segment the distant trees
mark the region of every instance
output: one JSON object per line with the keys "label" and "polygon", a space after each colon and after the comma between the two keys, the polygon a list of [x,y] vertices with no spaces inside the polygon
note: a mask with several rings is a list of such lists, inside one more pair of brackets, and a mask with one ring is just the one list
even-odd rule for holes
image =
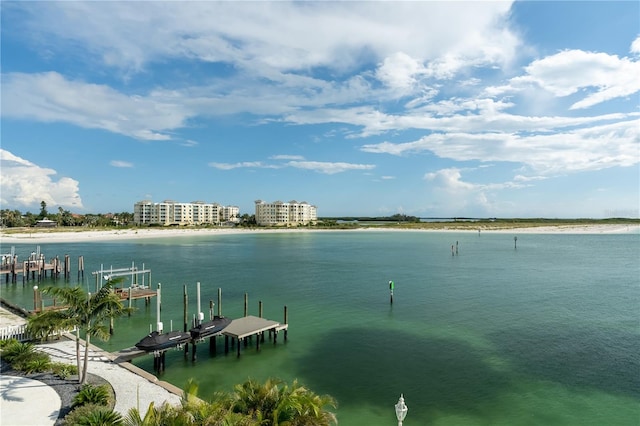
{"label": "distant trees", "polygon": [[127,226],[132,224],[134,216],[131,212],[112,213],[102,214],[88,214],[82,215],[74,214],[62,207],[58,207],[57,213],[48,213],[46,202],[42,200],[40,213],[36,215],[30,212],[22,213],[18,210],[4,209],[0,210],[0,226],[9,228],[18,227],[29,227],[33,226],[40,220],[47,219],[56,222],[58,226],[64,227],[69,226],[103,227],[116,226]]}
{"label": "distant trees", "polygon": [[47,205],[45,201],[44,200],[40,202],[41,208],[39,216],[38,216],[40,220],[46,219],[48,215],[48,213],[46,207]]}
{"label": "distant trees", "polygon": [[250,227],[257,226],[257,223],[255,215],[251,215],[245,213],[245,214],[241,215],[240,218],[240,225],[244,227]]}
{"label": "distant trees", "polygon": [[9,227],[18,227],[25,226],[23,217],[19,210],[14,210],[4,209],[0,211],[0,219],[2,226]]}

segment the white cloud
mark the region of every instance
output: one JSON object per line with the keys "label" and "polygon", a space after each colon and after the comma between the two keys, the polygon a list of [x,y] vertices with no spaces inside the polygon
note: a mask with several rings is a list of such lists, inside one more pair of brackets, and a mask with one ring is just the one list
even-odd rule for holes
{"label": "white cloud", "polygon": [[472,184],[461,180],[461,173],[459,169],[455,168],[449,168],[447,169],[443,169],[436,172],[430,172],[425,175],[425,179],[434,183],[440,188],[450,191],[468,191],[477,189],[477,185]]}
{"label": "white cloud", "polygon": [[640,37],[639,35],[632,43],[630,49],[630,53],[636,54],[636,55],[640,54]]}
{"label": "white cloud", "polygon": [[230,170],[240,168],[276,168],[276,166],[263,164],[262,162],[257,161],[255,162],[248,162],[228,163],[210,162],[208,166],[222,170]]}
{"label": "white cloud", "polygon": [[266,168],[277,169],[285,167],[289,167],[314,171],[326,174],[334,174],[354,170],[370,170],[376,167],[374,165],[358,164],[339,162],[304,161],[303,157],[288,155],[276,155],[269,158],[276,160],[290,160],[277,164],[267,164],[260,162],[254,162],[224,163],[211,162],[208,166],[223,170],[230,170],[238,168]]}
{"label": "white cloud", "polygon": [[276,160],[304,160],[304,158],[303,156],[295,155],[274,155],[268,158]]}
{"label": "white cloud", "polygon": [[424,179],[429,182],[431,189],[430,203],[434,209],[441,211],[447,211],[453,214],[460,212],[474,210],[487,210],[488,201],[487,196],[482,187],[462,180],[462,176],[460,170],[456,168],[448,168],[425,174]]}
{"label": "white cloud", "polygon": [[58,173],[55,170],[41,167],[15,155],[5,149],[0,149],[0,168],[2,172],[2,178],[0,182],[0,204],[5,208],[17,209],[26,208],[39,209],[41,201],[45,201],[49,207],[57,206],[68,208],[83,208],[82,201],[79,192],[79,182],[69,177],[64,177],[54,180],[54,176]]}
{"label": "white cloud", "polygon": [[114,167],[121,168],[133,168],[134,166],[132,163],[124,161],[118,160],[111,160],[109,164]]}
{"label": "white cloud", "polygon": [[502,201],[495,195],[498,191],[526,186],[519,182],[508,182],[485,184],[478,184],[464,181],[461,169],[453,167],[425,173],[424,178],[429,184],[428,190],[430,194],[432,207],[438,211],[446,211],[452,214],[469,214],[464,212],[474,211],[478,214],[493,215],[497,212],[509,208],[508,204]]}
{"label": "white cloud", "polygon": [[102,129],[144,140],[166,140],[170,138],[166,131],[184,126],[189,114],[185,109],[173,100],[154,93],[147,96],[127,96],[107,86],[69,80],[55,71],[37,74],[12,73],[3,75],[2,86],[2,115],[6,117],[51,122],[65,122],[86,128]]}
{"label": "white cloud", "polygon": [[608,124],[549,133],[434,133],[411,142],[403,143],[386,142],[363,145],[361,149],[366,152],[399,155],[429,151],[442,158],[447,158],[459,161],[479,161],[483,162],[498,161],[525,164],[538,173],[549,175],[560,173],[600,170],[612,167],[624,167],[639,164],[638,143],[640,139],[640,120],[633,119]]}
{"label": "white cloud", "polygon": [[398,90],[404,93],[413,92],[416,85],[421,77],[428,73],[420,61],[413,58],[402,52],[398,52],[386,58],[376,71],[376,78],[393,90]]}
{"label": "white cloud", "polygon": [[354,170],[371,170],[375,168],[375,165],[363,164],[356,164],[341,162],[329,162],[307,161],[291,161],[286,164],[291,167],[315,171],[326,174],[334,174]]}
{"label": "white cloud", "polygon": [[584,109],[612,99],[633,95],[640,90],[640,62],[603,53],[586,52],[579,50],[566,50],[533,62],[529,66],[525,67],[526,75],[511,79],[511,86],[516,88],[530,84],[536,85],[560,97],[572,95],[580,91],[584,91],[588,94],[572,105],[570,109]]}
{"label": "white cloud", "polygon": [[202,61],[234,63],[245,69],[303,70],[321,66],[342,70],[356,66],[362,60],[378,61],[402,50],[410,56],[423,59],[443,57],[441,69],[457,68],[452,63],[463,58],[486,61],[506,61],[513,55],[519,40],[503,25],[511,6],[511,2],[469,2],[462,7],[456,2],[284,2],[193,2],[188,4],[177,2],[70,2],[17,5],[12,8],[21,10],[24,30],[51,42],[47,47],[57,54],[66,54],[70,46],[87,52],[109,66],[118,67],[129,72],[139,72],[149,63],[170,58],[184,58]]}

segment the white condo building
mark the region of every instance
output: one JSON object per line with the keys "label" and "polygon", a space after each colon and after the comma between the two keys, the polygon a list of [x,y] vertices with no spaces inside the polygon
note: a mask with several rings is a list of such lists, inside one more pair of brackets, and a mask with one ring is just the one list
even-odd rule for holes
{"label": "white condo building", "polygon": [[143,200],[134,204],[134,223],[138,225],[147,225],[152,224],[168,226],[169,225],[190,225],[219,224],[225,222],[237,222],[239,215],[239,208],[235,206],[222,206],[216,203],[206,203],[202,201],[196,201],[188,203],[184,203],[168,200],[159,203],[155,203],[149,200]]}
{"label": "white condo building", "polygon": [[267,226],[293,226],[311,224],[317,222],[317,207],[306,202],[298,202],[294,200],[287,202],[277,201],[270,203],[265,202],[261,200],[255,200],[255,217],[258,225]]}

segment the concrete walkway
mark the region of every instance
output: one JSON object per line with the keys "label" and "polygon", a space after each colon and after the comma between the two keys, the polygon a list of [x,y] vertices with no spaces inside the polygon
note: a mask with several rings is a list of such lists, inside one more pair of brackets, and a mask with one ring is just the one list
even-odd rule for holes
{"label": "concrete walkway", "polygon": [[[88,372],[101,377],[108,381],[114,389],[116,400],[114,410],[125,416],[130,408],[138,408],[143,418],[146,413],[149,405],[152,401],[156,407],[166,402],[176,405],[180,403],[181,390],[171,384],[157,380],[155,376],[129,363],[116,364],[111,361],[112,355],[90,344]],[[57,342],[40,344],[36,348],[50,355],[52,361],[56,361],[74,365],[76,364],[75,342],[71,340],[62,340]]]}
{"label": "concrete walkway", "polygon": [[61,406],[61,399],[53,388],[39,381],[23,377],[15,377],[0,375],[0,425],[23,426],[23,425],[44,426],[53,425],[58,418]]}
{"label": "concrete walkway", "polygon": [[[151,402],[157,407],[166,402],[177,406],[180,402],[181,389],[166,382],[160,381],[153,375],[127,362],[117,364],[113,362],[113,356],[90,344],[88,372],[101,377],[108,381],[114,389],[116,400],[114,410],[125,416],[131,408],[138,408],[143,418]],[[61,405],[60,398],[52,388],[43,383],[34,380],[1,375],[0,425],[52,425],[57,418]],[[38,344],[36,348],[50,355],[52,361],[76,365],[75,341],[68,338],[64,338],[58,341]],[[25,320],[0,307],[0,327]],[[84,345],[80,347],[84,354]],[[22,419],[28,423],[21,423]]]}

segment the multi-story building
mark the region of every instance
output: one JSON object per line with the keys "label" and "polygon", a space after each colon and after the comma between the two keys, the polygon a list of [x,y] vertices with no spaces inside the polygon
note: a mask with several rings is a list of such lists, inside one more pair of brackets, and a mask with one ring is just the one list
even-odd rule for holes
{"label": "multi-story building", "polygon": [[267,226],[293,226],[311,224],[317,222],[317,207],[306,202],[298,202],[294,200],[288,202],[276,201],[271,203],[267,203],[261,200],[255,200],[255,217],[258,225]]}
{"label": "multi-story building", "polygon": [[181,203],[171,200],[166,200],[160,203],[155,203],[149,200],[143,200],[134,204],[134,223],[140,225],[146,224],[169,225],[190,225],[219,224],[223,222],[237,222],[239,215],[239,208],[235,206],[222,206],[216,203],[206,203],[203,201],[196,201],[189,203]]}

